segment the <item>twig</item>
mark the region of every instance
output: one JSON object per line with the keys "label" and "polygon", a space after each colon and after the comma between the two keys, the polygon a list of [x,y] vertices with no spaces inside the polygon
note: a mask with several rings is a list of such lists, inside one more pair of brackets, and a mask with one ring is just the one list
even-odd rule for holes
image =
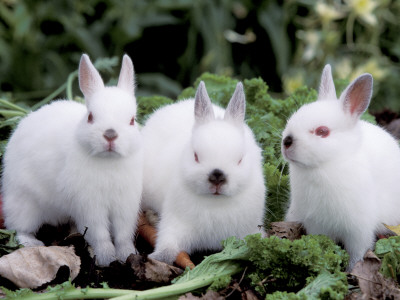
{"label": "twig", "polygon": [[355,277],[360,279],[365,280],[372,283],[383,285],[382,283],[375,281],[374,281],[370,279],[365,278],[361,276],[351,273],[349,273],[350,275],[355,276]]}
{"label": "twig", "polygon": [[226,298],[230,297],[240,286],[240,285],[243,280],[248,267],[245,267],[245,268],[241,277],[236,287],[234,287],[232,291],[227,295],[224,297]]}

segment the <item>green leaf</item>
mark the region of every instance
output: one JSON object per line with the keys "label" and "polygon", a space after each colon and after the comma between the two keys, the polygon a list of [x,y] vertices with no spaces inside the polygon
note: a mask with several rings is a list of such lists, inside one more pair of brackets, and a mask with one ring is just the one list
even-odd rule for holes
{"label": "green leaf", "polygon": [[395,279],[400,283],[400,236],[394,236],[387,239],[381,239],[376,242],[375,249],[375,253],[382,261],[382,265],[380,271],[384,276]]}
{"label": "green leaf", "polygon": [[2,256],[10,253],[20,248],[21,247],[18,243],[16,236],[16,231],[14,230],[10,230],[0,229],[0,256]]}

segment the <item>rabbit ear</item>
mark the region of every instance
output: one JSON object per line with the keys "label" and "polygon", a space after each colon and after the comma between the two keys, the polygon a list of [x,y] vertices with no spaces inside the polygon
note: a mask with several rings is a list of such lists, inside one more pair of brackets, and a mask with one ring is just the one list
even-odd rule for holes
{"label": "rabbit ear", "polygon": [[244,122],[246,105],[245,100],[245,94],[244,92],[243,85],[240,81],[236,87],[235,91],[227,107],[224,117],[225,121],[226,120],[232,121],[240,123]]}
{"label": "rabbit ear", "polygon": [[373,79],[370,74],[366,73],[358,77],[343,91],[340,97],[340,101],[342,101],[344,110],[352,116],[357,119],[365,112],[369,105],[371,99],[373,86]]}
{"label": "rabbit ear", "polygon": [[120,88],[133,95],[134,93],[135,86],[134,73],[134,69],[133,64],[129,56],[125,54],[123,57],[121,69],[117,86]]}
{"label": "rabbit ear", "polygon": [[80,88],[86,99],[91,97],[94,93],[103,88],[104,88],[104,84],[102,79],[99,73],[91,62],[89,57],[87,54],[83,54],[80,61],[79,70],[79,84]]}
{"label": "rabbit ear", "polygon": [[212,105],[211,101],[208,95],[205,85],[203,81],[201,81],[195,95],[195,109],[194,107],[195,117],[196,123],[204,123],[215,119],[214,111]]}
{"label": "rabbit ear", "polygon": [[337,99],[335,87],[334,82],[332,76],[331,67],[328,63],[324,68],[321,77],[320,88],[319,86],[318,100],[335,99]]}

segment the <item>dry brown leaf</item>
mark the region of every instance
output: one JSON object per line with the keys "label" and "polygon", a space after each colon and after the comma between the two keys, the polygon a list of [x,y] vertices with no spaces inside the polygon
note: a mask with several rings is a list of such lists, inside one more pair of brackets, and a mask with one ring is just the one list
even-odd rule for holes
{"label": "dry brown leaf", "polygon": [[160,283],[169,283],[173,279],[184,272],[181,269],[153,259],[139,255],[135,254],[131,254],[127,259],[127,263],[131,265],[131,267],[134,271],[135,275],[142,281],[148,281]]}
{"label": "dry brown leaf", "polygon": [[248,290],[244,291],[241,295],[242,300],[257,300],[259,299],[256,295],[252,290]]}
{"label": "dry brown leaf", "polygon": [[281,238],[285,238],[290,240],[292,241],[298,239],[300,239],[303,234],[305,234],[305,231],[301,223],[293,222],[273,222],[269,225],[271,226],[270,230],[268,230],[268,234],[277,236]]}
{"label": "dry brown leaf", "polygon": [[344,300],[367,300],[365,299],[364,299],[361,293],[353,292],[345,296]]}
{"label": "dry brown leaf", "polygon": [[379,271],[381,264],[381,260],[370,250],[364,255],[364,260],[357,262],[350,274],[357,277],[358,283],[359,286],[364,298],[369,299],[373,298],[376,299],[400,299],[400,289],[396,285],[395,281],[384,277]]}
{"label": "dry brown leaf", "polygon": [[188,293],[178,298],[180,299],[177,300],[222,300],[226,299],[217,292],[209,290],[206,294],[205,294],[200,297],[195,296],[191,293]]}
{"label": "dry brown leaf", "polygon": [[70,276],[72,280],[77,276],[80,270],[80,266],[81,262],[79,257],[75,253],[73,247],[65,247],[53,246],[49,247],[41,246],[36,247],[30,247],[22,248],[0,258],[0,275],[11,281],[20,288],[30,288],[30,289],[39,287],[54,280],[60,267],[65,266],[69,267],[70,271]]}

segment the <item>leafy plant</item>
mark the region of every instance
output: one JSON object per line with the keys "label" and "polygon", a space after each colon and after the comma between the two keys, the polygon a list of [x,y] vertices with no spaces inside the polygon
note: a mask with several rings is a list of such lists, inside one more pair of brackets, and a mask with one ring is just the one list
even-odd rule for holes
{"label": "leafy plant", "polygon": [[249,249],[249,259],[252,263],[248,276],[258,292],[263,295],[278,291],[283,291],[296,292],[314,280],[322,273],[327,272],[341,278],[342,282],[341,289],[347,290],[345,276],[339,274],[347,265],[348,261],[348,257],[347,253],[325,236],[304,236],[299,240],[291,241],[273,236],[266,239],[262,239],[256,235],[250,235],[245,238],[246,244]]}
{"label": "leafy plant", "polygon": [[382,265],[380,271],[384,276],[395,279],[398,282],[400,282],[400,236],[396,236],[385,239],[378,240],[375,246],[375,252],[378,257],[382,260]]}
{"label": "leafy plant", "polygon": [[272,294],[266,296],[266,300],[309,300],[330,299],[335,300],[339,300],[343,299],[347,292],[346,277],[344,273],[339,273],[333,274],[324,272],[319,275],[305,287],[296,293],[280,292],[276,292]]}
{"label": "leafy plant", "polygon": [[[319,80],[319,73],[315,70],[321,70],[327,62],[333,65],[334,78],[350,80],[365,72],[371,73],[374,78],[374,95],[371,106],[374,111],[387,107],[397,112],[400,108],[400,103],[396,100],[399,89],[393,83],[399,75],[398,63],[400,55],[400,39],[397,33],[400,26],[400,21],[395,16],[400,12],[400,4],[396,1],[356,0],[334,1],[335,0],[313,1],[294,0],[288,1],[285,5],[290,7],[289,11],[294,11],[296,15],[291,15],[291,23],[295,28],[296,43],[290,63],[282,77],[284,89],[289,94],[301,85],[315,86]],[[301,14],[296,14],[299,10]]]}
{"label": "leafy plant", "polygon": [[400,21],[396,17],[400,11],[400,5],[397,1],[357,0],[335,1],[292,0],[288,1],[269,0],[251,1],[246,0],[200,1],[181,0],[177,1],[157,0],[153,1],[89,0],[84,2],[76,0],[44,1],[0,1],[0,62],[0,96],[4,98],[7,94],[18,102],[31,106],[63,83],[67,75],[74,71],[82,52],[88,53],[92,58],[120,56],[125,52],[131,55],[137,72],[142,75],[138,78],[140,95],[161,95],[174,98],[178,95],[182,87],[190,84],[204,72],[247,78],[260,77],[269,84],[273,92],[291,94],[302,85],[314,86],[318,84],[321,70],[327,62],[333,65],[334,77],[348,81],[365,72],[370,72],[374,77],[374,98],[371,105],[375,111],[387,106],[398,113],[400,105],[396,100],[399,90],[397,80],[399,75],[400,41],[399,35]]}

